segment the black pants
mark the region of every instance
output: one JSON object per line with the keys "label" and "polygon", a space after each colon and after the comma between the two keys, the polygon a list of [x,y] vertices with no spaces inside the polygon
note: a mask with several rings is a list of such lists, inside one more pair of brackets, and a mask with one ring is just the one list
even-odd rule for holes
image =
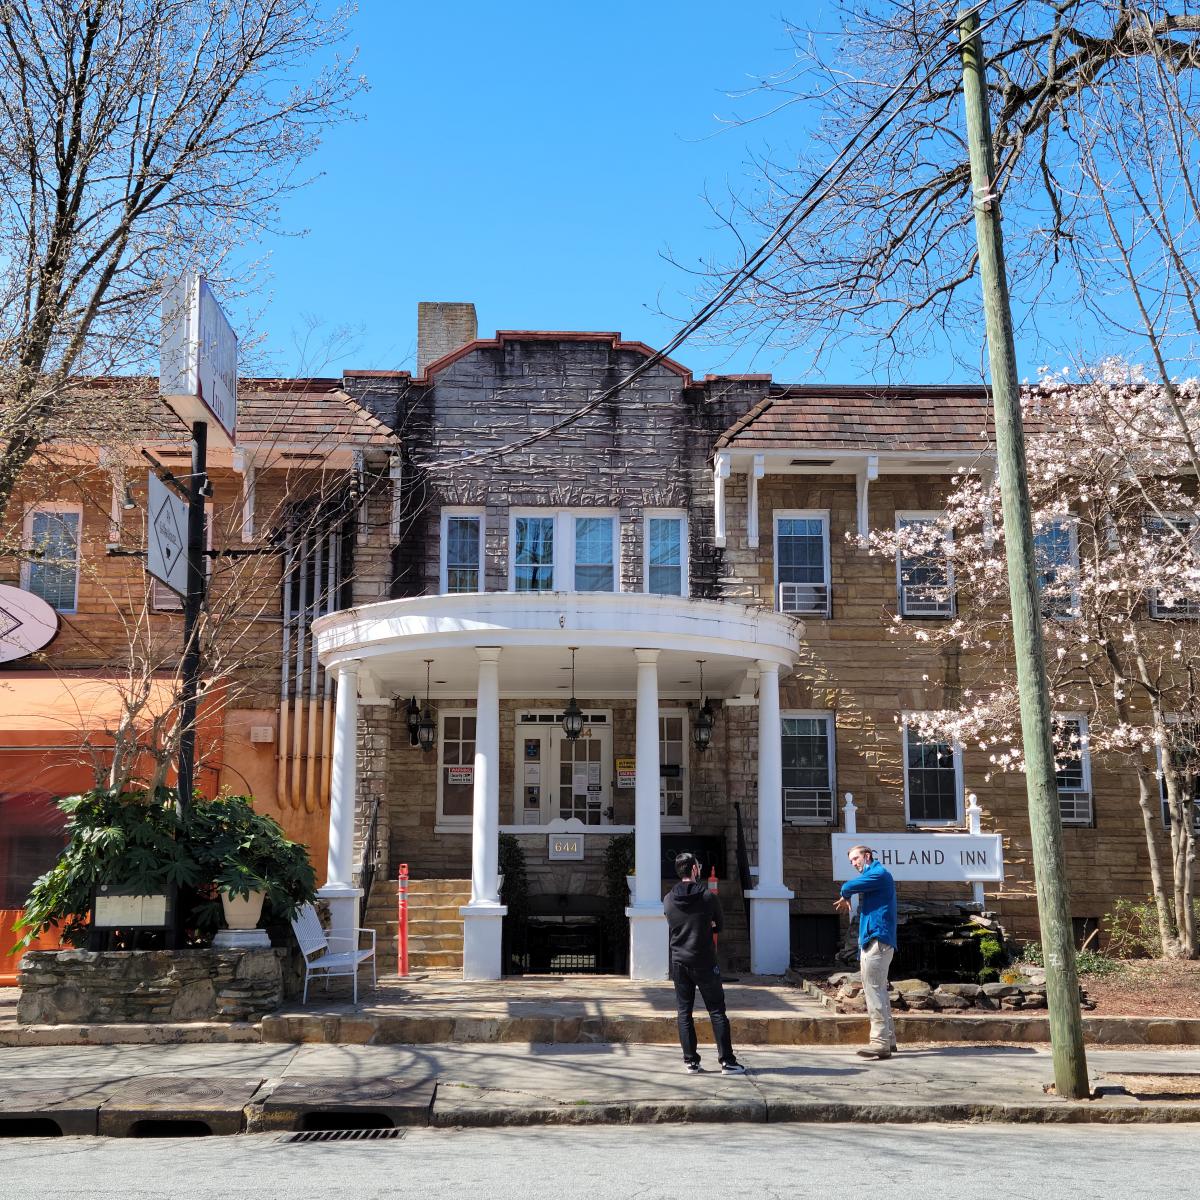
{"label": "black pants", "polygon": [[700,1062],[693,1016],[695,994],[698,988],[710,1017],[719,1060],[722,1064],[736,1062],[731,1040],[730,1024],[726,1014],[724,993],[718,966],[696,967],[674,963],[672,975],[676,995],[679,1036],[685,1063]]}

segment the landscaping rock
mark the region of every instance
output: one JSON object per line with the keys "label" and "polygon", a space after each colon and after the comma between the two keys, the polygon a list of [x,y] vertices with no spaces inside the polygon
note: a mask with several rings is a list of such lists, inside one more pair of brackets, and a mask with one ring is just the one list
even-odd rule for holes
{"label": "landscaping rock", "polygon": [[901,993],[932,993],[931,985],[919,979],[906,979],[892,982],[891,987]]}
{"label": "landscaping rock", "polygon": [[959,983],[948,983],[940,985],[939,991],[947,993],[968,999],[973,999],[982,994],[982,988],[979,984]]}
{"label": "landscaping rock", "polygon": [[945,991],[939,988],[933,992],[931,999],[934,1007],[940,1010],[966,1009],[971,1006],[969,1001],[961,996]]}

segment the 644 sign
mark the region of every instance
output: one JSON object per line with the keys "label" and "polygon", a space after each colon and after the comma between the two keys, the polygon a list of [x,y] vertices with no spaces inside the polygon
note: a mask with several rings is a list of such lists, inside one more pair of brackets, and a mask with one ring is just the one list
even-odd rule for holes
{"label": "644 sign", "polygon": [[148,573],[181,596],[185,596],[187,591],[188,569],[187,550],[188,504],[163,483],[153,472],[148,477],[148,529],[146,568]]}

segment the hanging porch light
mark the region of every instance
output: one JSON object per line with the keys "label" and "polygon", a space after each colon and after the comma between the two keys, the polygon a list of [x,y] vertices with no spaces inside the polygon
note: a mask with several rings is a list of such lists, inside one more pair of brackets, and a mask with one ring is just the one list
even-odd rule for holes
{"label": "hanging porch light", "polygon": [[561,724],[566,738],[571,741],[577,740],[581,735],[584,725],[584,715],[575,698],[575,656],[577,647],[569,647],[571,654],[571,676],[570,699],[561,716]]}
{"label": "hanging porch light", "polygon": [[416,734],[417,742],[425,753],[434,749],[437,738],[437,725],[435,716],[430,704],[430,671],[432,660],[425,660],[426,670],[426,691],[425,704],[416,727]]}
{"label": "hanging porch light", "polygon": [[421,710],[414,694],[409,700],[404,711],[410,746],[415,747],[419,745],[418,731],[421,719]]}
{"label": "hanging porch light", "polygon": [[715,713],[710,701],[704,696],[703,672],[704,660],[697,660],[700,670],[700,680],[699,699],[701,705],[693,721],[692,730],[692,740],[697,751],[702,753],[707,750],[711,742],[715,721]]}

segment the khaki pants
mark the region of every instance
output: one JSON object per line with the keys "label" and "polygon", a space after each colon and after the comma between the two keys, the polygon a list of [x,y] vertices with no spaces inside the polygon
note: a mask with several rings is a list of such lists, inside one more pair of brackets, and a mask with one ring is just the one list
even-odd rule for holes
{"label": "khaki pants", "polygon": [[870,1046],[875,1049],[889,1051],[897,1044],[888,994],[888,973],[895,949],[876,939],[861,951],[860,960],[863,992],[870,1021]]}

